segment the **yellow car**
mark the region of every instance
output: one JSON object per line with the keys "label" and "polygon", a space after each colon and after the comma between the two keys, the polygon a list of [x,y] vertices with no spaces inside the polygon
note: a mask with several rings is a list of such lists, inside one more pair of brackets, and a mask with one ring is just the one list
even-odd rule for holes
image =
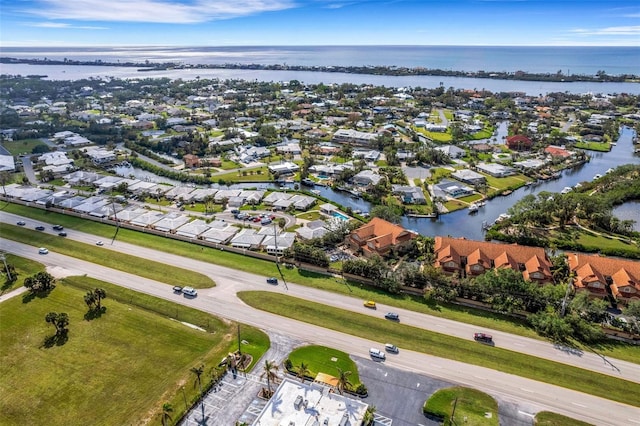
{"label": "yellow car", "polygon": [[368,308],[376,309],[376,303],[373,301],[369,300],[364,302],[364,306]]}

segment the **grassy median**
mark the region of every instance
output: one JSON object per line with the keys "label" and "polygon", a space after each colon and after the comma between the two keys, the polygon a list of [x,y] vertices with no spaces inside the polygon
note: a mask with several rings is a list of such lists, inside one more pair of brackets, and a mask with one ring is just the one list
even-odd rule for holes
{"label": "grassy median", "polygon": [[640,384],[616,378],[606,375],[496,347],[492,347],[430,331],[336,308],[322,304],[307,301],[278,293],[252,291],[238,292],[238,297],[249,305],[255,308],[345,333],[380,342],[390,341],[403,349],[407,349],[457,361],[481,366],[586,393],[600,397],[640,407]]}

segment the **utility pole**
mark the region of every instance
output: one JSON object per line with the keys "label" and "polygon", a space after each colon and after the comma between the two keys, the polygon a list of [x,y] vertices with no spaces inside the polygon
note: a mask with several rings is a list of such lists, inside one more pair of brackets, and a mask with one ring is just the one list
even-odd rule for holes
{"label": "utility pole", "polygon": [[241,348],[240,328],[240,324],[238,324],[237,326],[237,330],[238,348],[238,352],[240,356],[242,355]]}
{"label": "utility pole", "polygon": [[4,265],[8,280],[11,281],[12,281],[12,277],[6,261],[6,256],[4,252],[0,253],[0,259],[3,261]]}

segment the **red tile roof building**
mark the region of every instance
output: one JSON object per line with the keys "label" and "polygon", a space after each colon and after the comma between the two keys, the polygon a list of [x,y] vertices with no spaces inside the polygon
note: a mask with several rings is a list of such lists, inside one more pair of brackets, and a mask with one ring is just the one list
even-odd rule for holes
{"label": "red tile roof building", "polygon": [[509,268],[522,272],[525,280],[543,284],[552,282],[552,275],[550,270],[551,264],[543,248],[524,246],[513,244],[503,244],[469,240],[463,238],[435,237],[434,253],[436,257],[435,266],[449,273],[456,273],[462,276],[478,276],[491,269],[498,268]]}
{"label": "red tile roof building", "polygon": [[506,138],[506,143],[509,149],[516,150],[528,150],[532,147],[533,143],[527,136],[523,135],[515,135]]}
{"label": "red tile roof building", "polygon": [[603,298],[610,294],[623,303],[633,300],[640,300],[640,262],[631,260],[575,253],[569,253],[567,256],[570,269],[575,276],[574,281],[574,286],[577,291],[589,291],[590,295]]}
{"label": "red tile roof building", "polygon": [[563,148],[556,146],[551,145],[543,149],[545,150],[543,151],[553,157],[566,158],[573,156],[571,152]]}
{"label": "red tile roof building", "polygon": [[407,230],[400,226],[376,217],[366,224],[352,231],[347,238],[347,242],[352,250],[357,251],[362,250],[365,257],[370,255],[377,254],[384,257],[393,249],[400,251],[406,248],[417,235],[416,233]]}

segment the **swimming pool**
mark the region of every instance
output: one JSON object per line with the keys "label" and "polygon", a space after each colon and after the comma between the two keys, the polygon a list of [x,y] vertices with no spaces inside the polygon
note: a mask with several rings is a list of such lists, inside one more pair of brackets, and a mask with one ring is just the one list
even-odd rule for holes
{"label": "swimming pool", "polygon": [[334,211],[330,214],[334,217],[344,221],[348,221],[350,219],[347,216],[337,211]]}

